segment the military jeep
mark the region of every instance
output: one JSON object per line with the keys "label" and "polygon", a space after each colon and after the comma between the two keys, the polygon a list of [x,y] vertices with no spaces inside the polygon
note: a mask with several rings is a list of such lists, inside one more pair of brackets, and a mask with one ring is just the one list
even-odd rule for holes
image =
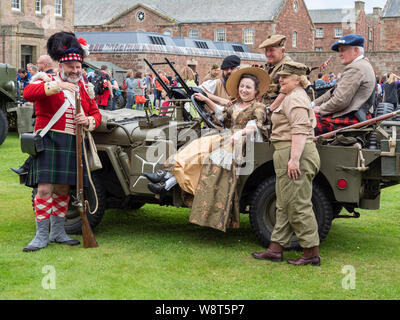
{"label": "military jeep", "polygon": [[[201,104],[193,99],[194,89],[187,88],[182,80],[182,88],[166,89],[171,98],[172,106],[168,108],[165,116],[150,116],[148,112],[130,110],[102,111],[103,121],[93,134],[103,168],[92,173],[93,182],[98,198],[98,209],[96,213],[87,217],[93,229],[99,224],[106,210],[112,208],[135,210],[148,203],[166,206],[184,207],[188,205],[177,185],[164,197],[156,197],[147,187],[149,181],[143,176],[143,172],[152,172],[163,168],[163,164],[170,155],[200,134],[202,126],[214,127],[213,123]],[[380,197],[382,189],[398,184],[400,180],[400,146],[397,135],[400,122],[392,120],[373,124],[356,129],[346,129],[329,139],[320,139],[316,141],[321,160],[321,170],[314,180],[312,202],[319,228],[320,241],[323,241],[327,236],[334,219],[345,217],[360,217],[356,209],[378,210],[380,206]],[[273,144],[267,142],[254,143],[254,149],[246,152],[251,153],[243,167],[245,173],[240,175],[238,182],[238,190],[241,214],[249,214],[252,229],[256,237],[263,246],[267,246],[275,223],[276,200],[275,189],[275,174],[273,166]],[[79,212],[70,204],[65,225],[66,231],[72,235],[82,232]],[[90,187],[84,192],[92,210],[96,204],[94,191]],[[192,119],[187,111],[187,103],[192,103],[202,119]],[[292,247],[299,246],[295,235],[292,236]],[[341,215],[343,207],[348,211],[348,215]]]}
{"label": "military jeep", "polygon": [[15,125],[16,117],[15,113],[11,113],[16,110],[15,109],[17,103],[16,92],[16,68],[7,64],[0,64],[0,145],[3,143],[7,135],[10,121],[10,125]]}

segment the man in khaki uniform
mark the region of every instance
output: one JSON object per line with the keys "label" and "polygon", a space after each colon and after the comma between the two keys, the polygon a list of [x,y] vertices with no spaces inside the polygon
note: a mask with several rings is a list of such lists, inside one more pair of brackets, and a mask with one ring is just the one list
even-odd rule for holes
{"label": "man in khaki uniform", "polygon": [[203,80],[202,83],[203,83],[210,80],[217,80],[220,76],[221,72],[218,64],[213,64],[209,72]]}
{"label": "man in khaki uniform", "polygon": [[225,58],[221,66],[222,73],[221,77],[215,80],[210,80],[205,82],[201,84],[200,88],[204,90],[209,98],[215,103],[222,106],[228,106],[232,104],[231,98],[226,90],[226,83],[232,73],[236,72],[240,68],[241,58],[235,55],[232,55]]}
{"label": "man in khaki uniform", "polygon": [[314,101],[313,105],[317,118],[317,126],[315,130],[316,135],[318,135],[336,130],[365,120],[370,116],[369,114],[360,116],[358,112],[370,98],[376,87],[376,79],[374,70],[368,59],[364,57],[364,37],[356,34],[352,34],[341,37],[332,47],[332,50],[338,52],[341,64],[345,66],[340,80],[337,84],[334,90],[329,91]]}
{"label": "man in khaki uniform", "polygon": [[[264,100],[267,105],[271,104],[273,101],[270,97],[278,96],[280,87],[279,84],[279,77],[277,74],[282,68],[283,65],[287,62],[293,61],[290,57],[285,54],[286,52],[285,45],[286,41],[286,37],[283,35],[272,35],[267,38],[259,47],[261,49],[265,49],[265,55],[267,59],[267,63],[265,67],[270,77],[270,88],[267,93],[264,97]],[[284,97],[280,97],[282,101]]]}

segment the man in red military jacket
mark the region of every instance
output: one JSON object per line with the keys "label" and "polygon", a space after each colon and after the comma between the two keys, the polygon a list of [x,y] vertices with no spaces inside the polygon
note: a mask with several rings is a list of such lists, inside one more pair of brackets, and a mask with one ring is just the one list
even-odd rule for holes
{"label": "man in red military jacket", "polygon": [[[101,123],[101,115],[88,85],[83,82],[82,73],[82,65],[84,57],[88,55],[88,49],[86,43],[83,39],[76,39],[74,33],[60,32],[51,36],[47,44],[48,53],[53,60],[58,62],[59,73],[55,75],[48,75],[44,74],[26,87],[24,93],[24,99],[35,103],[36,120],[35,131],[37,133],[44,129],[57,111],[67,102],[68,107],[65,112],[44,137],[45,150],[41,152],[32,160],[26,181],[26,186],[38,189],[34,201],[36,228],[35,238],[22,250],[27,252],[39,250],[47,246],[49,242],[61,243],[73,246],[78,245],[80,241],[69,238],[65,232],[64,224],[70,198],[69,194],[70,186],[76,185],[76,124],[84,125],[86,130],[92,131]],[[75,114],[75,96],[79,92],[81,99],[82,113]]]}

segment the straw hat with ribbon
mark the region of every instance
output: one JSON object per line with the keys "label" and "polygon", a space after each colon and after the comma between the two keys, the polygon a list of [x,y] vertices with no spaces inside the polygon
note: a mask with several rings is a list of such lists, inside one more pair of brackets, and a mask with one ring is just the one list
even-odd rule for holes
{"label": "straw hat with ribbon", "polygon": [[226,84],[226,89],[229,95],[234,98],[240,99],[238,89],[241,80],[244,75],[251,75],[255,77],[259,80],[259,92],[258,97],[262,96],[266,93],[269,88],[270,82],[270,78],[268,74],[265,70],[259,68],[253,67],[244,68],[232,73],[228,80]]}

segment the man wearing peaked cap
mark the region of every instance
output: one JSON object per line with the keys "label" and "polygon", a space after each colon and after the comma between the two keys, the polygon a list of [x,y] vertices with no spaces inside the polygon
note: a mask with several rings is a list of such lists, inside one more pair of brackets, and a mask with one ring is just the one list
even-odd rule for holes
{"label": "man wearing peaked cap", "polygon": [[372,105],[368,104],[375,91],[376,83],[375,72],[369,61],[364,55],[364,37],[357,34],[350,34],[342,37],[332,45],[331,49],[337,52],[340,60],[341,64],[345,66],[341,78],[336,87],[314,101],[313,105],[317,120],[317,126],[314,131],[318,135],[342,128],[366,120],[371,117],[368,111]]}
{"label": "man wearing peaked cap", "polygon": [[202,83],[200,86],[201,89],[205,90],[209,98],[215,103],[222,106],[228,106],[232,104],[231,99],[226,89],[226,83],[230,76],[239,69],[241,62],[240,56],[232,55],[225,58],[222,63],[221,68],[222,72],[220,78],[215,80],[210,80]]}
{"label": "man wearing peaked cap", "polygon": [[340,38],[337,42],[332,45],[331,49],[334,51],[338,52],[339,50],[339,46],[342,45],[346,45],[358,47],[364,47],[364,44],[365,40],[363,36],[356,34],[349,34],[351,35],[346,35]]}
{"label": "man wearing peaked cap", "polygon": [[264,100],[267,105],[271,104],[273,101],[272,97],[277,96],[279,93],[280,86],[279,85],[279,78],[278,73],[286,62],[293,61],[290,57],[285,54],[286,50],[285,47],[286,41],[286,37],[283,35],[271,35],[258,47],[265,50],[265,55],[267,59],[266,70],[270,77],[270,87],[267,93],[264,97]]}

